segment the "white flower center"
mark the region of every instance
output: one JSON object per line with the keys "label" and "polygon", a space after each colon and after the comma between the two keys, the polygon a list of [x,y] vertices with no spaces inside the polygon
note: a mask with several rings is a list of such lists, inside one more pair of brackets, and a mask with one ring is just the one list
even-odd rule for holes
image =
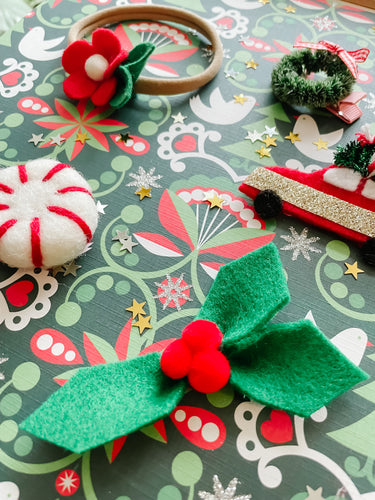
{"label": "white flower center", "polygon": [[107,60],[103,56],[99,54],[94,54],[86,60],[84,68],[88,77],[95,81],[103,81],[104,74],[107,69],[109,65]]}

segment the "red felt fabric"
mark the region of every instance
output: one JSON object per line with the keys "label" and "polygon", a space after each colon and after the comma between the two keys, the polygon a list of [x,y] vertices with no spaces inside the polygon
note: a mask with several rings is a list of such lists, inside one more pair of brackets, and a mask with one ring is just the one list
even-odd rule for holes
{"label": "red felt fabric", "polygon": [[116,89],[117,81],[115,77],[111,77],[111,78],[103,82],[94,92],[91,96],[92,103],[96,106],[102,106],[109,102],[115,93]]}
{"label": "red felt fabric", "polygon": [[[91,97],[93,103],[97,106],[106,105],[114,95],[116,86],[116,80],[112,76],[115,69],[128,57],[128,52],[121,49],[120,42],[111,30],[100,28],[94,31],[92,38],[92,43],[82,40],[74,41],[64,52],[62,58],[62,64],[65,70],[69,75],[63,83],[63,87],[64,91],[69,98],[76,99]],[[86,73],[85,66],[87,59],[95,54],[99,54],[105,58],[108,63],[108,67],[104,73],[102,81],[93,81]]]}
{"label": "red felt fabric", "polygon": [[[329,169],[338,168],[335,164],[317,171],[312,173],[303,172],[283,167],[276,166],[272,167],[263,167],[287,178],[288,178],[327,194],[373,212],[375,200],[362,196],[361,192],[368,178],[362,178],[353,192],[333,185],[327,182],[322,178]],[[301,206],[298,207],[283,200],[282,212],[287,215],[296,217],[308,223],[332,232],[334,232],[345,238],[349,239],[361,244],[368,240],[368,236],[322,217],[314,214],[303,208],[303,200],[301,200]],[[254,200],[259,191],[258,189],[243,183],[238,189]],[[375,167],[375,162],[369,166],[370,173],[374,171]],[[275,189],[275,186],[269,186],[269,189]]]}
{"label": "red felt fabric", "polygon": [[223,335],[215,323],[205,320],[196,320],[189,324],[183,331],[181,339],[178,339],[171,343],[163,352],[160,363],[161,368],[164,373],[171,378],[176,379],[187,376],[190,384],[194,389],[200,392],[207,393],[216,392],[226,385],[230,377],[230,366],[228,360],[219,349]]}

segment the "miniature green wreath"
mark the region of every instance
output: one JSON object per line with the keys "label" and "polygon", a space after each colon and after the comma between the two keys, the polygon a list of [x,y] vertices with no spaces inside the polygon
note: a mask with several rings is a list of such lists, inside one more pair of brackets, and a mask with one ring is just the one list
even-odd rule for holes
{"label": "miniature green wreath", "polygon": [[[355,78],[346,65],[337,55],[325,50],[319,50],[315,52],[307,49],[305,50],[297,51],[283,57],[280,62],[274,69],[272,73],[271,80],[272,88],[275,95],[280,101],[296,105],[301,105],[309,107],[325,107],[328,105],[337,104],[340,100],[349,95],[355,82]],[[309,74],[318,72],[323,70],[328,76],[322,80],[311,80],[306,78]]]}

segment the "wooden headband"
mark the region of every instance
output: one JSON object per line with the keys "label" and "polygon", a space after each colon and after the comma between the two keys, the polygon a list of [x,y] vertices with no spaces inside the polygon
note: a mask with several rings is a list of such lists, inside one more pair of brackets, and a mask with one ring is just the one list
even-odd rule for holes
{"label": "wooden headband", "polygon": [[139,77],[134,87],[135,92],[153,95],[167,95],[183,93],[193,91],[211,81],[218,72],[220,68],[223,56],[223,51],[220,39],[213,25],[199,16],[182,9],[155,5],[143,5],[141,6],[120,6],[102,10],[86,17],[75,23],[71,28],[68,35],[69,44],[82,38],[87,34],[98,28],[126,20],[136,20],[169,21],[183,25],[198,31],[208,39],[213,51],[213,58],[209,66],[201,73],[194,76],[170,80],[146,77]]}

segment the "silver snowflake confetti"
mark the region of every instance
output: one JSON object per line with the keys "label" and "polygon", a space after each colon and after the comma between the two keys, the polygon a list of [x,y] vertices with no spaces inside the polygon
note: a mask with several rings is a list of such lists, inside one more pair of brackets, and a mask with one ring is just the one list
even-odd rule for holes
{"label": "silver snowflake confetti", "polygon": [[156,168],[151,168],[147,173],[142,166],[139,166],[137,174],[133,173],[129,173],[129,176],[136,180],[134,180],[127,184],[127,186],[134,186],[137,188],[136,191],[141,189],[142,186],[147,189],[150,187],[161,188],[162,186],[155,181],[159,180],[164,176],[158,175],[153,175]]}
{"label": "silver snowflake confetti", "polygon": [[375,115],[375,94],[371,92],[367,93],[369,94],[362,100],[366,103],[366,109],[368,109],[372,110]]}
{"label": "silver snowflake confetti", "polygon": [[198,493],[199,497],[203,500],[249,500],[252,498],[252,494],[240,495],[236,495],[237,485],[241,483],[239,481],[237,478],[233,478],[229,483],[225,491],[217,475],[213,475],[213,489],[214,493],[210,493],[205,491],[199,491]]}
{"label": "silver snowflake confetti", "polygon": [[167,306],[173,302],[179,312],[181,310],[181,306],[178,299],[182,299],[185,301],[193,301],[185,294],[183,292],[193,287],[190,285],[180,285],[184,277],[184,273],[182,273],[178,279],[174,282],[169,274],[166,275],[167,283],[154,283],[163,291],[153,296],[153,298],[166,299],[163,305],[163,310],[165,310]]}
{"label": "silver snowflake confetti", "polygon": [[[0,364],[4,363],[4,362],[8,361],[8,358],[0,358]],[[1,371],[0,373],[0,380],[4,380],[5,378],[4,374]]]}
{"label": "silver snowflake confetti", "polygon": [[322,16],[317,16],[313,19],[309,19],[311,20],[313,25],[319,32],[326,31],[330,31],[336,28],[337,28],[336,23],[336,21],[331,19],[327,16],[321,17]]}
{"label": "silver snowflake confetti", "polygon": [[295,261],[301,253],[305,259],[309,261],[311,260],[309,252],[321,253],[321,250],[312,246],[312,243],[319,241],[321,239],[318,237],[313,237],[307,238],[308,228],[305,227],[299,235],[293,226],[289,228],[291,235],[280,235],[281,238],[289,243],[280,249],[283,250],[293,250],[292,260]]}
{"label": "silver snowflake confetti", "polygon": [[36,146],[39,144],[39,143],[44,141],[43,136],[44,134],[42,133],[37,135],[33,133],[32,134],[32,139],[31,137],[28,141],[28,143],[33,143],[35,147]]}
{"label": "silver snowflake confetti", "polygon": [[202,57],[207,58],[209,62],[211,62],[213,58],[214,54],[214,52],[210,46],[202,48],[201,53]]}

